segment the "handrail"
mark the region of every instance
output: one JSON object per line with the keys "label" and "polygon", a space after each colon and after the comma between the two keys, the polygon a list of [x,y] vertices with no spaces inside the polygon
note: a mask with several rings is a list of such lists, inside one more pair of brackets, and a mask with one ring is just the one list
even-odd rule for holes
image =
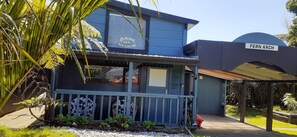
{"label": "handrail", "polygon": [[143,93],[130,93],[126,92],[110,91],[104,91],[86,90],[81,90],[63,89],[57,89],[56,88],[55,93],[66,94],[74,94],[91,95],[96,95],[113,96],[128,96],[129,94],[134,97],[146,97],[163,98],[170,98],[174,99],[181,98],[194,98],[194,96],[186,95],[179,95],[161,94]]}
{"label": "handrail", "polygon": [[91,90],[78,90],[62,89],[56,89],[55,93],[66,94],[81,94],[86,95],[84,94],[91,95],[103,95],[107,96],[112,95],[118,96],[117,95],[127,96],[129,94],[126,92],[110,91],[97,91],[93,90],[95,91]]}

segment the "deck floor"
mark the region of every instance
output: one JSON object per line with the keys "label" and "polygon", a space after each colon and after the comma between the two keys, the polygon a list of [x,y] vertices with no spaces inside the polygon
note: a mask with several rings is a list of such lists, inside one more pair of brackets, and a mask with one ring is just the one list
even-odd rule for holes
{"label": "deck floor", "polygon": [[211,115],[201,115],[201,116],[204,120],[202,124],[202,128],[201,129],[197,129],[196,132],[205,135],[220,137],[289,137],[289,135],[277,133],[275,132],[267,132],[265,129],[254,126],[239,122],[239,121],[232,119],[228,117],[215,116]]}

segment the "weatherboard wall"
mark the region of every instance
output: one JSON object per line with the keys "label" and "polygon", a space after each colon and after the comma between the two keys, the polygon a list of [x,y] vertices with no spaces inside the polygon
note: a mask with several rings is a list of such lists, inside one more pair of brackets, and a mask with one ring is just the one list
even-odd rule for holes
{"label": "weatherboard wall", "polygon": [[97,9],[88,16],[87,16],[85,20],[91,25],[97,29],[101,34],[102,38],[99,40],[104,41],[105,35],[104,36],[105,32],[105,29],[106,25],[105,27],[106,19],[106,13],[107,13],[105,9],[99,8]]}
{"label": "weatherboard wall", "polygon": [[184,33],[185,29],[185,25],[160,19],[155,18],[151,18],[150,23],[149,47],[148,54],[162,55],[177,56],[183,56],[183,45],[186,40],[186,37]]}
{"label": "weatherboard wall", "polygon": [[223,84],[224,84],[222,79],[220,79],[213,77],[201,74],[199,74],[198,91],[198,114],[202,114],[217,115],[224,116],[224,105],[221,103],[223,102],[222,97],[224,93]]}
{"label": "weatherboard wall", "polygon": [[[148,49],[147,54],[156,55],[178,56],[184,56],[183,51],[183,46],[186,45],[187,41],[187,32],[186,25],[181,23],[174,22],[165,20],[162,19],[161,15],[160,18],[148,17],[150,18],[148,22],[147,23],[149,29],[149,33],[146,39],[148,40],[147,45],[148,43]],[[104,9],[99,8],[89,15],[86,19],[87,22],[98,30],[99,30],[102,36],[103,37],[99,40],[105,43],[107,43],[105,37],[107,37],[108,28],[107,24],[108,18],[107,16],[108,12]],[[99,49],[93,46],[92,47],[93,50],[97,50]]]}

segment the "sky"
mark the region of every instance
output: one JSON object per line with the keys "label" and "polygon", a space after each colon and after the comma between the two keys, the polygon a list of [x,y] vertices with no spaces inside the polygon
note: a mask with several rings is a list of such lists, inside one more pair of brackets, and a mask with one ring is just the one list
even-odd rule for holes
{"label": "sky", "polygon": [[[290,26],[293,15],[287,11],[286,6],[287,0],[157,0],[159,12],[162,12],[171,14],[196,20],[200,21],[198,24],[188,31],[188,43],[200,39],[208,40],[225,41],[232,41],[238,37],[244,34],[254,32],[261,32],[271,34],[271,35],[288,33],[288,23]],[[151,1],[149,0],[139,0],[142,7],[151,9],[156,10]],[[127,2],[127,0],[118,0],[120,1]]]}

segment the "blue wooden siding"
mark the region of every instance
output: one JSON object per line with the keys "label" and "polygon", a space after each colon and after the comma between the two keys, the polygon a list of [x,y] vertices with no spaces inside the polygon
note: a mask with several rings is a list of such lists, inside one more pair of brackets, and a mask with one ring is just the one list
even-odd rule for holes
{"label": "blue wooden siding", "polygon": [[[99,8],[97,9],[88,16],[85,18],[85,22],[86,21],[91,25],[97,29],[101,34],[102,38],[98,40],[101,40],[99,41],[104,42],[105,36],[105,31],[106,15],[106,10],[104,9]],[[98,50],[98,48],[94,46],[91,46],[93,50]]]}
{"label": "blue wooden siding", "polygon": [[[185,28],[185,24],[183,24],[177,23],[155,18],[150,18],[150,23],[148,23],[150,29],[148,38],[149,36],[148,54],[158,55],[179,56],[184,56],[183,53],[183,47],[187,42],[186,43],[187,37],[187,29]],[[88,23],[95,27],[98,31],[99,30],[103,38],[99,40],[103,42],[106,36],[105,36],[106,15],[106,10],[100,8],[96,10],[85,19]],[[95,50],[98,48],[92,46],[92,49]]]}
{"label": "blue wooden siding", "polygon": [[223,88],[223,80],[216,78],[204,75],[199,75],[203,77],[203,79],[199,79],[198,86],[198,113],[201,114],[219,115],[224,116],[224,107],[222,104],[222,97],[224,89]]}
{"label": "blue wooden siding", "polygon": [[148,54],[162,55],[177,56],[183,56],[183,46],[186,40],[186,37],[184,33],[185,29],[185,25],[160,19],[152,18],[150,20],[150,26],[149,45]]}

